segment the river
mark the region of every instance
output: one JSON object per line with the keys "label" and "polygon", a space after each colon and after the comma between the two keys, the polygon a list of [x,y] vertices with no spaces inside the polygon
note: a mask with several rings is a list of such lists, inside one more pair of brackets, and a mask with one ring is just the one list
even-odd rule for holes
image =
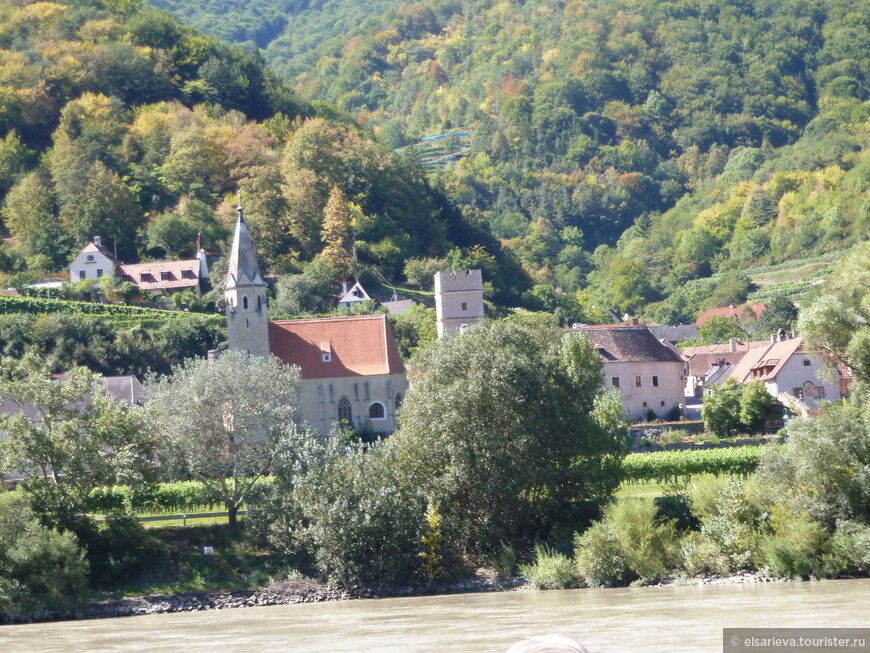
{"label": "river", "polygon": [[363,600],[253,608],[0,627],[0,651],[11,653],[43,651],[146,651],[150,653],[216,651],[328,653],[351,652],[503,652],[515,642],[531,635],[558,634],[580,641],[591,653],[684,652],[722,651],[722,627],[870,627],[870,579],[793,583],[777,583],[513,592]]}

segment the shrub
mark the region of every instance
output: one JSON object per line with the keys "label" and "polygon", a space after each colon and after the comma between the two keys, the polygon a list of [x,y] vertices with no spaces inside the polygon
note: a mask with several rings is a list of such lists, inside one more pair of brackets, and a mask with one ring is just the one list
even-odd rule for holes
{"label": "shrub", "polygon": [[603,520],[595,524],[585,533],[575,538],[575,558],[583,576],[590,585],[611,585],[628,580],[653,581],[665,577],[675,565],[678,559],[676,528],[673,520],[661,520],[656,505],[652,499],[625,498],[617,500],[606,508]]}
{"label": "shrub", "polygon": [[55,610],[67,611],[76,608],[83,598],[87,587],[88,566],[84,554],[73,534],[69,532],[62,533],[40,525],[31,513],[23,496],[14,493],[0,497],[0,622],[38,617]]}
{"label": "shrub", "polygon": [[760,561],[767,566],[773,575],[781,577],[806,579],[812,577],[820,578],[828,576],[837,571],[837,566],[831,554],[830,536],[823,526],[810,518],[807,512],[794,514],[781,506],[775,506],[772,520],[773,532],[761,538],[760,549]]}
{"label": "shrub", "polygon": [[518,569],[518,558],[516,548],[506,542],[502,542],[493,555],[490,562],[497,574],[502,578],[510,578],[514,576]]}
{"label": "shrub", "polygon": [[867,575],[870,571],[870,526],[859,524],[855,522],[839,522],[831,540],[831,547],[833,555],[838,564],[838,570],[842,573]]}
{"label": "shrub", "polygon": [[526,578],[538,589],[564,589],[580,587],[581,578],[573,562],[568,556],[550,549],[545,546],[540,545],[535,547],[535,562],[529,565],[522,565],[520,569],[522,575]]}
{"label": "shrub", "polygon": [[583,533],[575,536],[575,553],[574,558],[577,569],[587,584],[593,587],[618,585],[626,581],[629,575],[629,571],[626,560],[617,535],[609,525],[602,522],[597,522]]}
{"label": "shrub", "polygon": [[747,490],[745,484],[729,478],[716,490],[716,484],[703,483],[689,491],[693,501],[693,509],[701,520],[700,534],[690,536],[682,542],[683,566],[689,574],[712,573],[722,574],[752,567],[753,562],[757,556],[764,517],[764,513]]}

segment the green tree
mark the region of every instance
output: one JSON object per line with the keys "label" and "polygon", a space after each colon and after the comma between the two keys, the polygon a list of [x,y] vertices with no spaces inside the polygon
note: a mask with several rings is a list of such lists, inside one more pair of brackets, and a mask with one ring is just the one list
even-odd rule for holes
{"label": "green tree", "polygon": [[194,478],[200,480],[226,506],[231,526],[236,524],[238,511],[248,495],[261,484],[275,457],[283,448],[291,446],[300,436],[298,405],[299,369],[283,365],[275,358],[250,357],[241,352],[228,351],[216,360],[190,359],[174,367],[171,376],[150,376],[146,381],[147,415],[160,439],[159,448],[164,467],[173,478]]}
{"label": "green tree", "polygon": [[740,340],[744,340],[748,338],[748,334],[735,319],[723,316],[714,316],[705,321],[699,328],[696,338],[696,342],[700,345],[718,344],[727,342],[732,338]]}
{"label": "green tree", "polygon": [[36,171],[24,176],[7,194],[2,216],[10,232],[23,245],[25,253],[49,255],[56,264],[66,263],[68,252],[68,240],[57,220],[52,190],[44,175]]}
{"label": "green tree", "polygon": [[170,213],[159,216],[147,229],[147,242],[150,249],[158,248],[163,250],[169,258],[189,258],[195,254],[196,239],[199,229],[192,220]]}
{"label": "green tree", "polygon": [[755,333],[765,337],[770,334],[778,332],[781,329],[787,332],[794,328],[798,317],[798,310],[794,303],[785,295],[777,295],[766,303],[766,307],[756,323],[753,329]]}
{"label": "green tree", "polygon": [[742,425],[751,433],[758,433],[763,429],[765,422],[781,417],[783,413],[783,405],[769,393],[763,383],[756,381],[743,386],[739,402],[739,418]]}
{"label": "green tree", "polygon": [[741,398],[743,391],[743,386],[733,379],[728,379],[725,383],[719,386],[709,395],[705,396],[702,406],[702,416],[706,430],[721,438],[733,437],[740,432],[742,425],[740,417]]}
{"label": "green tree", "polygon": [[619,462],[624,451],[623,432],[618,424],[621,408],[600,398],[601,362],[582,337],[571,333],[560,338],[557,331],[531,331],[510,322],[479,324],[463,334],[436,341],[416,359],[411,388],[403,404],[398,432],[393,437],[399,466],[442,512],[445,538],[458,550],[493,551],[501,541],[518,541],[558,526],[569,526],[578,501],[603,501],[618,483]]}
{"label": "green tree", "polygon": [[47,523],[62,523],[81,509],[90,490],[99,485],[123,484],[140,485],[151,477],[153,442],[137,409],[128,408],[105,390],[98,376],[81,367],[67,370],[62,381],[54,379],[48,361],[32,353],[20,359],[4,358],[0,363],[0,394],[16,407],[16,413],[0,415],[0,429],[10,435],[0,443],[0,467],[25,475],[24,488],[31,496],[38,513]]}

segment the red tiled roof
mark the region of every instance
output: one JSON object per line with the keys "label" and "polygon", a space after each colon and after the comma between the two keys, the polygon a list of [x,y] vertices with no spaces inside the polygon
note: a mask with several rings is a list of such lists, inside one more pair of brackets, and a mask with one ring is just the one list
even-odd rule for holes
{"label": "red tiled roof", "polygon": [[200,261],[196,258],[191,260],[156,262],[133,264],[119,264],[118,276],[134,283],[142,290],[149,291],[195,287],[199,284]]}
{"label": "red tiled roof", "polygon": [[765,304],[757,303],[752,303],[741,306],[730,305],[725,307],[709,309],[700,314],[696,321],[696,325],[700,327],[705,322],[713,317],[726,317],[734,319],[738,319],[743,311],[748,307],[752,312],[757,320],[766,308]]}
{"label": "red tiled roof", "polygon": [[[303,379],[399,374],[405,371],[393,333],[386,315],[373,315],[274,321],[269,323],[269,333],[271,352],[283,362],[299,366]],[[323,354],[329,354],[331,359],[325,362]]]}

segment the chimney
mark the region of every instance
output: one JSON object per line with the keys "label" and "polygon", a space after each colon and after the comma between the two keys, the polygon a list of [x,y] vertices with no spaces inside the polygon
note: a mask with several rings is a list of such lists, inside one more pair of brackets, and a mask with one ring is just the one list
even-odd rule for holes
{"label": "chimney", "polygon": [[638,326],[639,324],[639,319],[636,317],[632,319],[632,325],[634,326]]}
{"label": "chimney", "polygon": [[342,280],[341,284],[342,292],[342,296],[344,296],[348,291],[347,282]]}
{"label": "chimney", "polygon": [[772,333],[770,337],[770,341],[772,344],[777,342],[777,335],[776,333]]}
{"label": "chimney", "polygon": [[729,343],[729,352],[732,353],[736,353],[737,349],[737,340],[734,338],[730,338]]}
{"label": "chimney", "polygon": [[101,237],[99,236],[94,236],[93,243],[98,247],[102,247]]}
{"label": "chimney", "polygon": [[725,359],[723,358],[719,358],[717,362],[718,367],[720,367],[720,368],[725,366]]}

